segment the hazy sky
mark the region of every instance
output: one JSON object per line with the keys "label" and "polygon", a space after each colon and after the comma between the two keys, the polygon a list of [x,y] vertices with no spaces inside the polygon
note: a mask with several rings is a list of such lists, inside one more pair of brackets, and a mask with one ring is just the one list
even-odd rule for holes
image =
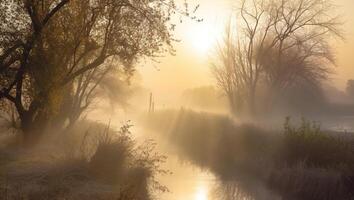
{"label": "hazy sky", "polygon": [[338,11],[342,17],[344,22],[345,36],[346,37],[345,41],[335,43],[338,67],[337,68],[337,74],[333,80],[338,87],[345,87],[346,79],[354,79],[354,0],[336,0],[335,2],[339,7]]}
{"label": "hazy sky", "polygon": [[[178,97],[182,91],[188,88],[214,84],[213,79],[210,73],[210,59],[216,39],[221,39],[224,25],[229,18],[232,8],[239,1],[235,0],[190,0],[190,5],[195,5],[200,4],[200,8],[197,14],[205,20],[200,23],[188,20],[178,26],[176,33],[176,37],[182,41],[176,45],[177,56],[168,56],[161,58],[159,63],[151,64],[143,63],[138,67],[141,73],[144,86],[150,89],[161,102],[161,104],[167,104],[172,103],[170,99]],[[345,41],[334,41],[333,45],[336,51],[337,65],[336,74],[332,75],[332,81],[338,88],[343,89],[347,79],[354,78],[354,0],[334,0],[333,2],[338,5],[338,11],[345,23],[344,27],[345,31]]]}

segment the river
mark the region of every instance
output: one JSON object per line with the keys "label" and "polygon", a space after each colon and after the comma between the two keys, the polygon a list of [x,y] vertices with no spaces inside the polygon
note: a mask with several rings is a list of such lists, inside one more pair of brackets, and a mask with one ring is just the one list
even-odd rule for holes
{"label": "river", "polygon": [[132,131],[134,135],[138,142],[142,142],[146,140],[152,139],[157,142],[156,151],[163,155],[167,156],[166,162],[164,163],[162,167],[170,171],[171,173],[166,175],[162,175],[158,177],[159,182],[164,185],[168,187],[169,191],[165,193],[157,195],[158,199],[165,200],[214,200],[212,195],[214,191],[217,181],[213,174],[209,172],[191,164],[187,161],[183,160],[183,158],[179,157],[176,152],[172,149],[166,140],[157,137],[157,134],[154,134],[141,127],[135,127]]}

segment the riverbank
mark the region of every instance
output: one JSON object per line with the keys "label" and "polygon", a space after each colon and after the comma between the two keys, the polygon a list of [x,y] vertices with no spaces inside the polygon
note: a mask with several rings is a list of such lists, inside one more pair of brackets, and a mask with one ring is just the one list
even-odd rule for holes
{"label": "riverbank", "polygon": [[84,199],[91,200],[153,200],[161,193],[167,192],[167,188],[157,180],[157,176],[169,172],[160,166],[167,158],[155,151],[155,144],[151,142],[137,143],[133,138],[130,131],[131,125],[127,124],[116,130],[106,125],[88,121],[80,121],[77,126],[68,132],[62,132],[58,133],[53,130],[35,146],[31,148],[21,148],[17,133],[1,132],[0,144],[0,200],[7,200],[19,199],[24,200],[79,200]]}
{"label": "riverbank", "polygon": [[303,200],[342,199],[353,199],[351,189],[353,185],[354,151],[354,142],[351,134],[334,132],[322,131],[319,125],[305,120],[299,125],[295,126],[288,120],[284,120],[284,127],[274,130],[266,129],[249,124],[237,124],[228,116],[188,110],[170,111],[164,110],[145,116],[145,125],[151,129],[157,131],[164,137],[177,149],[180,156],[197,166],[210,171],[220,180],[223,192],[219,193],[226,199],[234,199],[241,191],[256,199],[299,199]]}

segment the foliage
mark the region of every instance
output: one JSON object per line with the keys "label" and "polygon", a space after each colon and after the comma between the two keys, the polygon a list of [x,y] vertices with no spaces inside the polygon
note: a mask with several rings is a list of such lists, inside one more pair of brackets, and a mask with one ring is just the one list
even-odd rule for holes
{"label": "foliage", "polygon": [[352,140],[336,137],[324,132],[320,130],[320,125],[314,122],[310,122],[303,119],[301,125],[298,127],[294,127],[290,122],[290,118],[287,118],[284,127],[284,147],[282,152],[284,157],[282,159],[290,165],[293,165],[300,162],[304,162],[307,166],[314,167],[322,167],[326,168],[331,167],[335,168],[342,165],[348,165],[350,166],[354,164],[353,155],[353,149],[351,145]]}
{"label": "foliage", "polygon": [[325,132],[321,130],[319,124],[310,122],[304,119],[299,125],[295,125],[290,122],[290,118],[286,119],[283,131],[271,130],[250,124],[240,124],[226,116],[218,115],[187,110],[178,111],[159,111],[148,116],[146,126],[162,132],[161,136],[168,138],[172,145],[177,149],[180,156],[195,165],[212,172],[219,179],[222,195],[217,196],[221,198],[230,199],[242,196],[252,199],[303,199],[307,200],[338,199],[352,199],[354,194],[351,192],[353,184],[354,151],[353,146],[354,142],[352,133]]}
{"label": "foliage", "polygon": [[[148,141],[141,145],[137,144],[130,134],[131,125],[128,122],[116,131],[109,127],[101,124],[92,124],[89,132],[83,127],[76,129],[74,134],[66,134],[65,144],[61,143],[63,136],[52,141],[44,141],[35,148],[25,152],[4,148],[0,149],[0,199],[41,199],[45,200],[54,199],[68,199],[72,200],[81,199],[103,199],[146,200],[155,199],[158,194],[169,190],[157,180],[157,175],[162,175],[169,172],[161,168],[161,164],[165,161],[166,157],[157,153],[153,141]],[[72,147],[66,146],[70,143]],[[66,152],[69,148],[70,152]]]}
{"label": "foliage", "polygon": [[[143,58],[155,58],[169,52],[173,54],[173,32],[175,24],[171,21],[171,17],[178,14],[197,20],[186,4],[183,10],[177,6],[173,0],[134,1],[96,0],[62,0],[58,1],[46,0],[34,1],[28,0],[18,1],[6,0],[0,2],[0,100],[6,99],[12,103],[17,111],[26,137],[32,137],[33,132],[39,132],[38,127],[58,123],[58,128],[66,119],[57,118],[67,118],[71,121],[76,121],[82,112],[91,103],[96,89],[108,72],[112,72],[113,68],[125,72],[129,77],[134,71],[134,63]],[[72,117],[63,115],[70,112],[59,113],[64,103],[74,112]]]}

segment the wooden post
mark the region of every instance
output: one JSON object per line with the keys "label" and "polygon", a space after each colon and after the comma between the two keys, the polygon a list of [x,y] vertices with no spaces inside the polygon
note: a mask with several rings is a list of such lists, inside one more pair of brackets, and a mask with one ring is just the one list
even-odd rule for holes
{"label": "wooden post", "polygon": [[149,103],[149,107],[148,112],[150,113],[152,110],[152,93],[150,93]]}

